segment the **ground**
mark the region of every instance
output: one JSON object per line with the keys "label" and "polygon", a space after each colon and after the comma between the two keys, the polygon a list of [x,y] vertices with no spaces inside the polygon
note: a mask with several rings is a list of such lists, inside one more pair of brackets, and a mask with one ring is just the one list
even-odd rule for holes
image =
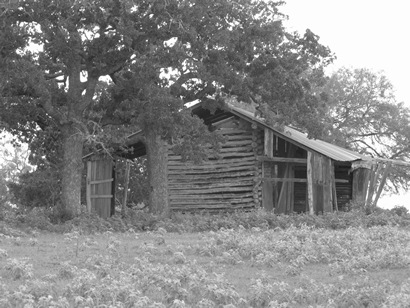
{"label": "ground", "polygon": [[123,233],[82,234],[78,231],[62,234],[43,232],[16,233],[0,236],[0,307],[247,307],[370,307],[407,307],[410,299],[410,230],[395,227],[353,228],[336,231],[303,227],[283,230],[260,229],[256,228],[248,230],[240,226],[236,229],[197,233],[169,233],[160,227],[157,231],[139,233],[131,231]]}

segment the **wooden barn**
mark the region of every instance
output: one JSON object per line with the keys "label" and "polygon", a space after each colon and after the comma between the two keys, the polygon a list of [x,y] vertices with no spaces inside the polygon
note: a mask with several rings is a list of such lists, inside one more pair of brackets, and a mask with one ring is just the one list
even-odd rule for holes
{"label": "wooden barn", "polygon": [[[181,161],[181,157],[173,153],[171,146],[168,151],[168,182],[169,204],[171,209],[181,211],[204,210],[225,210],[250,209],[262,207],[268,210],[273,210],[277,213],[307,212],[314,214],[341,210],[351,201],[375,205],[382,191],[390,167],[392,162],[376,160],[320,140],[307,138],[306,134],[287,126],[281,131],[269,125],[261,118],[255,116],[252,112],[230,105],[213,113],[199,104],[192,107],[192,112],[201,118],[209,128],[224,136],[226,141],[222,146],[219,154],[200,164]],[[90,159],[87,163],[87,204],[90,211],[95,211],[103,217],[107,217],[113,213],[114,203],[114,193],[113,160]],[[128,145],[134,149],[132,157],[145,155],[145,147],[138,137],[141,132],[130,135]]]}

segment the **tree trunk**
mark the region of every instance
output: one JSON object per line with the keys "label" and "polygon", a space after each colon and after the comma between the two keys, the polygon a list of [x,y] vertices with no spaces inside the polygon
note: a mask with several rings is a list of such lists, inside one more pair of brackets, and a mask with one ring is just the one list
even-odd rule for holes
{"label": "tree trunk", "polygon": [[74,125],[67,124],[62,127],[63,158],[62,173],[61,172],[62,180],[62,200],[64,208],[69,219],[80,214],[81,200],[81,182],[83,166],[82,158],[83,154],[83,137],[79,130],[76,129]]}
{"label": "tree trunk", "polygon": [[168,214],[169,210],[168,192],[167,161],[167,143],[158,135],[153,132],[148,132],[145,136],[145,142],[147,153],[148,181],[149,179],[150,191],[149,204],[151,212],[158,214]]}

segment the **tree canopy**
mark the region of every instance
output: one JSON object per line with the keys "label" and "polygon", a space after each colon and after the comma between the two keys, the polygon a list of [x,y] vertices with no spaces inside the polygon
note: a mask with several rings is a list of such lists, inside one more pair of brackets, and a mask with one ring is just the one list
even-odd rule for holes
{"label": "tree canopy", "polygon": [[286,18],[280,11],[281,1],[227,0],[202,1],[198,0],[93,0],[22,0],[16,8],[3,9],[0,40],[0,105],[3,111],[0,117],[2,127],[30,142],[39,137],[46,141],[51,135],[58,148],[51,147],[46,143],[39,143],[46,152],[59,153],[64,206],[74,214],[79,210],[83,146],[86,141],[105,141],[98,136],[111,136],[122,131],[112,127],[118,125],[142,129],[144,133],[142,139],[147,147],[148,169],[151,188],[150,207],[158,212],[167,208],[164,184],[164,148],[167,143],[183,151],[189,149],[188,157],[199,155],[202,144],[215,142],[212,135],[198,118],[193,117],[184,104],[188,102],[199,101],[213,105],[222,104],[225,98],[235,96],[238,100],[256,103],[265,114],[275,115],[277,122],[296,123],[301,127],[314,128],[323,106],[311,88],[323,82],[323,68],[334,59],[329,49],[319,43],[319,37],[309,30],[303,35],[286,31],[281,21]]}
{"label": "tree canopy", "polygon": [[[389,159],[396,159],[406,161],[410,161],[410,110],[396,100],[393,86],[383,73],[376,73],[368,69],[353,69],[341,68],[331,76],[326,86],[322,89],[328,98],[327,109],[327,117],[330,131],[329,140],[343,147],[348,148],[363,154],[378,158]],[[408,187],[410,176],[408,168],[403,168],[395,165],[391,178],[390,188]]]}

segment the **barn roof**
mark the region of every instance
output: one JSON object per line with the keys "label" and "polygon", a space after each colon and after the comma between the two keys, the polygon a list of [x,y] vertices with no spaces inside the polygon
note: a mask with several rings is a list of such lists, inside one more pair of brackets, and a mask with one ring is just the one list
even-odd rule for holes
{"label": "barn roof", "polygon": [[264,119],[256,116],[253,112],[242,109],[231,104],[225,104],[225,110],[219,110],[212,114],[200,103],[192,106],[193,113],[204,119],[205,124],[210,124],[224,119],[230,116],[235,115],[248,121],[272,130],[277,135],[284,139],[305,149],[314,151],[332,159],[332,160],[340,162],[350,162],[360,160],[374,160],[372,158],[321,140],[318,139],[308,138],[307,134],[301,132],[289,126],[285,126],[284,130],[282,131],[266,123]]}

